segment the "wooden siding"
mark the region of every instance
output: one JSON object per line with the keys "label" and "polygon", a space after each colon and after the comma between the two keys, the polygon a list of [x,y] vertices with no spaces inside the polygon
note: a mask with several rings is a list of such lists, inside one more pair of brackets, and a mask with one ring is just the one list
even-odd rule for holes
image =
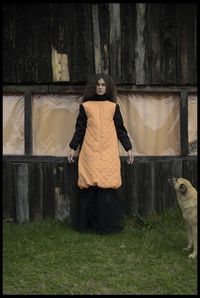
{"label": "wooden siding", "polygon": [[[196,41],[197,3],[191,3],[76,3],[26,3],[3,3],[3,80],[5,84],[47,83],[62,82],[72,84],[85,83],[89,77],[96,72],[102,71],[111,74],[118,84],[145,85],[151,86],[176,85],[196,85],[197,70],[196,61]],[[63,76],[55,80],[53,72],[54,63],[58,63],[58,67],[63,67]],[[63,61],[53,61],[52,51],[63,57]]]}
{"label": "wooden siding", "polygon": [[[9,221],[14,221],[20,223],[24,222],[41,220],[45,218],[53,218],[61,221],[70,220],[74,210],[78,188],[77,187],[78,172],[77,167],[77,158],[75,164],[70,164],[67,160],[60,162],[55,160],[41,161],[32,158],[32,162],[3,161],[3,219]],[[195,187],[197,187],[197,158],[193,156],[183,158],[178,157],[160,158],[136,158],[133,166],[128,165],[125,158],[121,158],[122,187],[119,190],[120,194],[124,201],[127,215],[132,214],[147,217],[153,213],[159,214],[166,209],[177,206],[175,192],[168,182],[168,176],[182,176],[190,180]]]}

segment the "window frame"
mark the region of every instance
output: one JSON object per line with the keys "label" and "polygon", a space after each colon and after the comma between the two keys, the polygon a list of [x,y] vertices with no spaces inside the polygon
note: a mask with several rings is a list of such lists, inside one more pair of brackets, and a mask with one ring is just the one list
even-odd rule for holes
{"label": "window frame", "polygon": [[[84,86],[74,86],[65,84],[65,86],[61,85],[41,85],[43,86],[35,85],[7,85],[3,86],[3,95],[10,94],[15,94],[19,93],[24,95],[24,139],[24,151],[24,155],[8,155],[4,154],[3,157],[4,160],[19,160],[29,158],[39,160],[39,159],[52,160],[65,160],[67,157],[46,156],[36,155],[32,155],[33,150],[32,127],[32,98],[34,93],[49,93],[56,94],[61,93],[67,94],[74,93],[79,95],[83,94]],[[197,87],[156,87],[144,87],[130,86],[128,85],[124,86],[118,85],[116,89],[120,92],[157,92],[168,93],[172,92],[179,93],[180,99],[180,155],[176,155],[175,157],[189,157],[188,123],[188,95],[193,94],[197,94]],[[159,158],[166,159],[173,157],[171,155],[169,156],[136,156],[143,159]]]}

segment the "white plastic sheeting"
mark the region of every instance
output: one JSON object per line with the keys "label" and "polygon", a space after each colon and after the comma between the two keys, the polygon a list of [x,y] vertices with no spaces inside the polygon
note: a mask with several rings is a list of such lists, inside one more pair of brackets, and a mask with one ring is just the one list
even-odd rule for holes
{"label": "white plastic sheeting", "polygon": [[[126,127],[133,146],[135,155],[150,155],[154,156],[171,155],[180,155],[180,102],[179,93],[159,92],[154,93],[140,92],[119,92],[117,102],[120,106],[125,126]],[[68,156],[68,145],[74,133],[76,121],[79,110],[79,106],[82,101],[81,95],[67,94],[33,94],[32,101],[33,155]],[[5,95],[3,98],[3,154],[24,154],[24,97],[21,95]],[[196,96],[190,95],[188,100],[189,122],[189,142],[197,141],[197,103]],[[128,155],[119,143],[120,155],[124,156]]]}
{"label": "white plastic sheeting", "polygon": [[33,96],[33,105],[32,107],[33,111],[32,118],[33,140],[33,155],[65,156],[67,156],[68,152],[66,149],[71,139],[74,132],[76,121],[77,116],[79,111],[79,106],[81,101],[81,97],[77,95],[53,94],[47,94],[43,95],[35,94]]}
{"label": "white plastic sheeting", "polygon": [[[171,155],[180,155],[180,103],[179,94],[175,93],[153,93],[137,92],[138,93],[129,92],[119,95],[117,102],[119,103],[122,113],[125,125],[128,131],[131,141],[132,141],[135,155],[150,155],[154,156]],[[126,155],[126,153],[120,145],[120,155]]]}
{"label": "white plastic sheeting", "polygon": [[23,155],[24,153],[24,96],[22,95],[15,95],[9,94],[11,95],[4,95],[3,98],[3,154],[12,155]]}

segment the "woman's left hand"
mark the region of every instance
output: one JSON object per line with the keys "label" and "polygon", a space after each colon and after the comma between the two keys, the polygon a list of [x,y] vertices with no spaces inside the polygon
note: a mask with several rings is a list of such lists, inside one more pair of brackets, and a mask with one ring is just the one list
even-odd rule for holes
{"label": "woman's left hand", "polygon": [[75,150],[74,150],[70,148],[69,150],[68,159],[68,160],[71,164],[71,162],[75,162],[74,159],[75,154]]}
{"label": "woman's left hand", "polygon": [[127,163],[131,165],[133,164],[134,158],[134,154],[132,150],[133,149],[131,149],[127,151],[128,157]]}

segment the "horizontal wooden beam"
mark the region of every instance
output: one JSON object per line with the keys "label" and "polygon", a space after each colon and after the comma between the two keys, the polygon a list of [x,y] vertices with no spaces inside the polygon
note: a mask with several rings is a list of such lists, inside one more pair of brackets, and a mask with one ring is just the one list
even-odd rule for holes
{"label": "horizontal wooden beam", "polygon": [[[39,93],[63,92],[66,93],[78,93],[82,94],[85,88],[85,86],[68,85],[64,84],[66,85],[4,85],[3,88],[3,93],[15,92],[19,92],[23,93],[27,91],[34,93],[34,92]],[[180,92],[184,90],[191,93],[192,92],[197,92],[197,87],[195,86],[147,86],[123,85],[117,85],[117,90],[120,92],[132,91],[135,92]]]}

